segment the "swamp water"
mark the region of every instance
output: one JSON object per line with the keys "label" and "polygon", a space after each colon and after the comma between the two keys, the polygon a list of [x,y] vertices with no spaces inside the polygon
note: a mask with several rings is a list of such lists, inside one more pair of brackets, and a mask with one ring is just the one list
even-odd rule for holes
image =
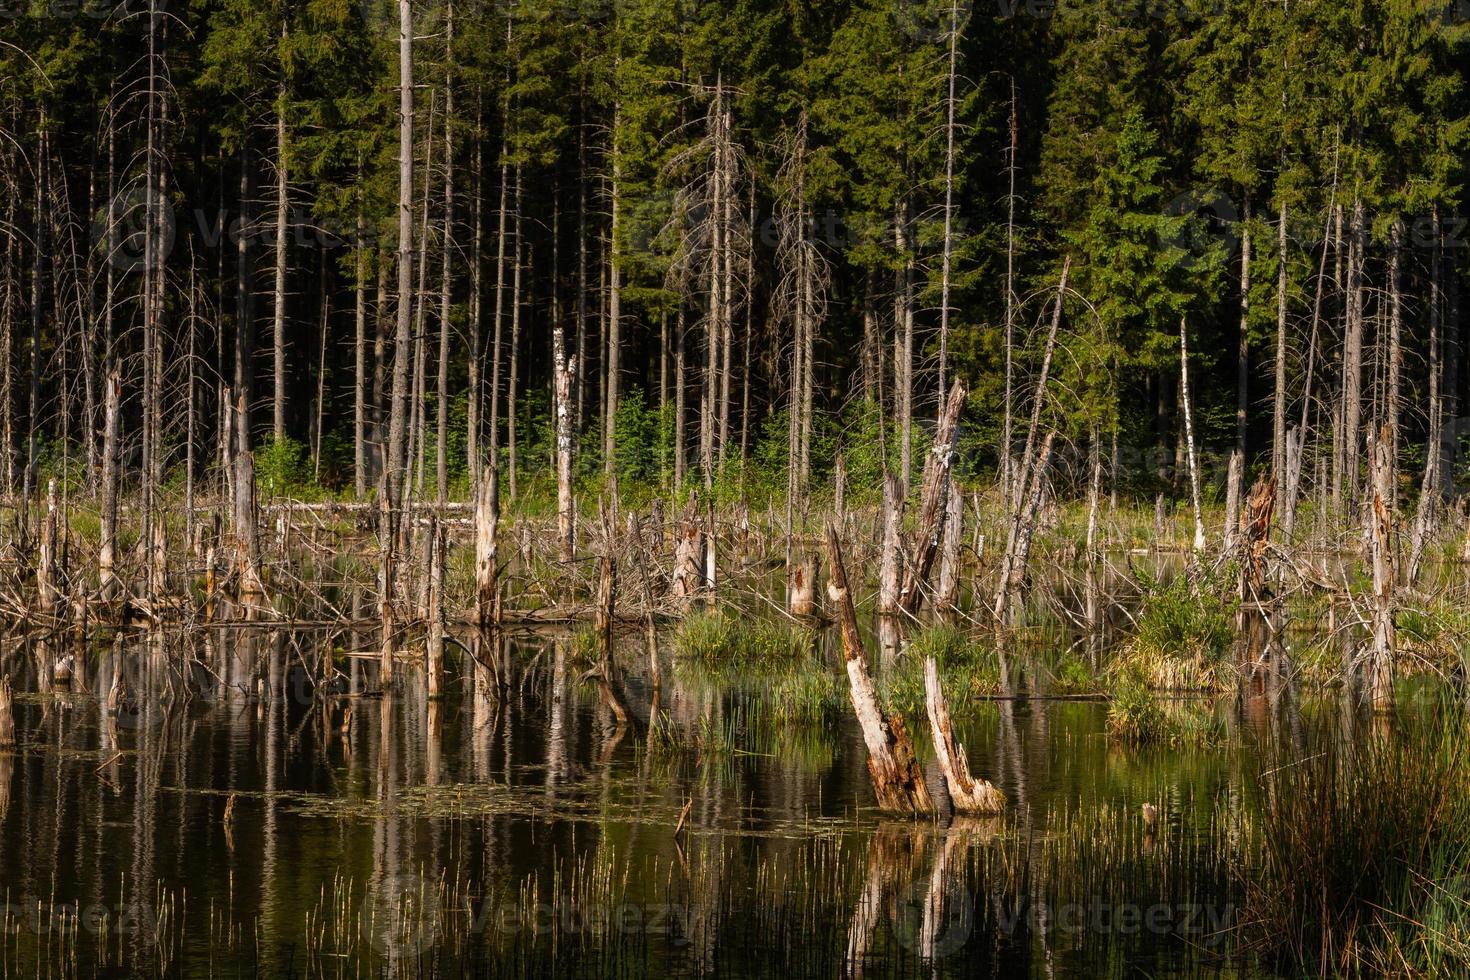
{"label": "swamp water", "polygon": [[[997,819],[891,820],[874,811],[862,743],[832,661],[825,709],[798,711],[790,689],[758,680],[734,685],[662,649],[661,725],[650,734],[651,685],[642,637],[619,640],[628,723],[619,727],[570,634],[517,634],[510,642],[508,688],[499,698],[461,652],[444,698],[428,700],[420,673],[402,669],[394,697],[373,697],[375,662],[354,657],[338,692],[310,691],[325,653],[371,649],[370,635],[256,627],[153,635],[131,632],[95,651],[66,687],[37,672],[37,640],[13,641],[6,651],[16,683],[17,750],[0,756],[0,975],[337,976],[1269,976],[1238,947],[1239,893],[1228,869],[1251,832],[1263,746],[1303,726],[1334,726],[1330,704],[1284,711],[1275,698],[1171,701],[1166,709],[1207,716],[1222,734],[1210,748],[1126,748],[1105,737],[1106,704],[1085,699],[950,700],[972,767],[1007,793],[1009,812]],[[128,683],[116,718],[100,709],[120,664]],[[186,677],[176,669],[186,652],[196,660]]]}

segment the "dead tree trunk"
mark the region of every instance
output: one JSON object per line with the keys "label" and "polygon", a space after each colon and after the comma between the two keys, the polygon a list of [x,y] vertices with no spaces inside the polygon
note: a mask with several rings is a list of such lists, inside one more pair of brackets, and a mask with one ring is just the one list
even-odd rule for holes
{"label": "dead tree trunk", "polygon": [[441,696],[445,629],[443,593],[444,589],[445,542],[444,528],[437,514],[430,518],[428,606],[428,617],[426,643],[427,691],[429,699],[437,698]]}
{"label": "dead tree trunk", "polygon": [[698,517],[698,500],[692,496],[681,517],[675,543],[674,564],[671,580],[671,592],[675,598],[687,600],[699,594],[702,590],[704,579],[702,548],[703,536]]}
{"label": "dead tree trunk", "polygon": [[259,595],[263,590],[259,572],[258,548],[256,535],[255,484],[253,453],[248,449],[244,396],[238,400],[233,414],[235,418],[234,435],[235,448],[233,460],[233,497],[231,511],[231,525],[238,590],[241,596]]}
{"label": "dead tree trunk", "polygon": [[1196,460],[1188,371],[1188,353],[1186,321],[1180,318],[1180,379],[1192,507],[1194,520],[1193,548],[1196,554],[1202,552],[1206,544],[1201,504],[1198,468]]}
{"label": "dead tree trunk", "polygon": [[0,677],[0,748],[11,748],[16,744],[13,711],[13,695],[10,680],[5,677]]}
{"label": "dead tree trunk", "polygon": [[1240,639],[1241,651],[1238,659],[1243,675],[1254,671],[1263,661],[1268,639],[1266,610],[1272,598],[1266,564],[1269,536],[1276,496],[1276,479],[1263,477],[1256,482],[1246,500],[1239,530],[1240,552],[1239,610],[1237,628]]}
{"label": "dead tree trunk", "polygon": [[42,524],[37,560],[37,580],[40,610],[44,613],[50,613],[55,610],[62,596],[58,574],[57,550],[58,546],[58,506],[55,479],[48,481],[46,509]]}
{"label": "dead tree trunk", "polygon": [[878,609],[881,614],[889,615],[897,612],[900,592],[900,563],[901,529],[904,498],[900,477],[885,471],[883,478],[882,525],[882,541],[880,561],[880,583]]}
{"label": "dead tree trunk", "polygon": [[960,547],[963,531],[962,523],[964,510],[963,497],[952,484],[947,495],[946,511],[941,541],[939,576],[935,601],[936,610],[942,612],[950,611],[956,608],[958,599],[960,567]]}
{"label": "dead tree trunk", "polygon": [[966,390],[956,381],[950,391],[940,420],[933,447],[926,461],[919,524],[901,584],[898,599],[898,610],[910,616],[916,615],[922,603],[924,589],[938,551],[945,521],[946,500],[950,493],[955,434],[959,416],[964,404]]}
{"label": "dead tree trunk", "polygon": [[114,590],[114,565],[116,554],[116,525],[118,512],[120,375],[114,367],[107,380],[104,401],[104,423],[101,492],[99,563],[99,590],[103,599],[110,598]]}
{"label": "dead tree trunk", "polygon": [[1393,679],[1396,640],[1394,618],[1394,502],[1392,482],[1392,433],[1386,424],[1380,431],[1372,447],[1372,547],[1373,599],[1371,611],[1372,639],[1370,666],[1371,699],[1375,710],[1386,711],[1393,707]]}
{"label": "dead tree trunk", "polygon": [[934,807],[901,715],[896,713],[886,718],[869,671],[846,574],[841,546],[835,526],[828,524],[827,539],[830,574],[827,591],[838,616],[849,683],[850,698],[868,750],[867,766],[880,809],[891,812],[922,814],[933,813]]}
{"label": "dead tree trunk", "polygon": [[965,750],[955,737],[945,696],[941,685],[936,660],[932,656],[925,659],[926,706],[937,760],[946,782],[955,812],[970,814],[996,814],[1004,809],[1005,797],[997,788],[985,780],[975,778],[970,771]]}
{"label": "dead tree trunk", "polygon": [[992,609],[996,623],[1005,622],[1013,598],[1023,585],[1029,562],[1029,551],[1044,485],[1044,479],[1053,449],[1056,433],[1054,429],[1045,436],[1034,467],[1023,461],[1023,472],[1030,470],[1029,487],[1025,489],[1013,534],[1013,541],[1002,562],[1000,579]]}
{"label": "dead tree trunk", "polygon": [[809,617],[816,613],[816,582],[818,566],[816,555],[806,555],[800,563],[794,565],[791,585],[789,610],[792,616]]}
{"label": "dead tree trunk", "polygon": [[492,623],[498,589],[497,576],[497,552],[498,510],[497,475],[493,466],[482,473],[477,492],[474,516],[476,604],[478,624],[483,629]]}

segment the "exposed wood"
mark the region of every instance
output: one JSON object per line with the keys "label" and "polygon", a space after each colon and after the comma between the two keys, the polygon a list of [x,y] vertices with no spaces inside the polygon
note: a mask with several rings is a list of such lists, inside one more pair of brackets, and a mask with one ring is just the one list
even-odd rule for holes
{"label": "exposed wood", "polygon": [[947,784],[952,804],[956,812],[968,814],[994,814],[1003,811],[1005,803],[1005,795],[987,781],[975,778],[971,773],[964,748],[955,737],[947,703],[942,687],[936,661],[931,655],[924,660],[926,705],[936,757]]}

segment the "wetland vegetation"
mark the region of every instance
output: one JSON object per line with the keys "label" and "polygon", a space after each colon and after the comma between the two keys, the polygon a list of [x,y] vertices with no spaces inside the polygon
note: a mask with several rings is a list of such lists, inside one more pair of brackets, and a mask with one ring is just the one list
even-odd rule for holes
{"label": "wetland vegetation", "polygon": [[1462,406],[1470,388],[1463,310],[1470,11],[1463,0],[1188,0],[979,5],[952,0],[189,0],[0,0],[0,976],[29,977],[1444,977],[1470,974],[1470,529]]}

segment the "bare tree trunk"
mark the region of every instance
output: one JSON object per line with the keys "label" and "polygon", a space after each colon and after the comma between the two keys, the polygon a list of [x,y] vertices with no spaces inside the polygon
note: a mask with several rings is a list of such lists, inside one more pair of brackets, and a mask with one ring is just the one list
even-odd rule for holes
{"label": "bare tree trunk", "polygon": [[499,512],[496,474],[493,469],[476,486],[476,503],[474,511],[476,604],[479,627],[483,629],[493,622],[498,587],[497,550]]}
{"label": "bare tree trunk", "polygon": [[1252,242],[1250,204],[1247,196],[1241,226],[1241,265],[1239,281],[1239,301],[1240,311],[1236,371],[1236,450],[1243,456],[1246,450],[1249,395],[1249,307],[1251,280]]}
{"label": "bare tree trunk", "polygon": [[1185,320],[1181,317],[1180,326],[1181,399],[1183,408],[1191,498],[1194,520],[1194,531],[1193,548],[1197,554],[1205,550],[1206,540],[1201,505],[1200,490],[1192,421],[1191,399],[1189,387],[1187,333]]}
{"label": "bare tree trunk", "polygon": [[905,497],[902,486],[897,476],[885,471],[883,475],[883,492],[881,516],[882,526],[882,539],[880,559],[880,585],[878,605],[880,614],[888,615],[897,612],[899,607],[901,527]]}
{"label": "bare tree trunk", "polygon": [[527,261],[524,250],[522,192],[522,167],[517,163],[515,173],[513,231],[515,248],[511,295],[511,330],[507,376],[508,383],[506,409],[508,468],[508,488],[513,508],[518,492],[517,413],[517,398],[519,383],[519,354],[522,305],[522,273]]}
{"label": "bare tree trunk", "polygon": [[[289,213],[287,170],[287,130],[284,114],[286,96],[285,83],[282,81],[278,95],[276,126],[276,212],[274,254],[275,258],[273,300],[273,436],[276,441],[284,440],[286,433],[286,318],[287,245]],[[286,42],[286,24],[282,23],[282,43]]]}
{"label": "bare tree trunk", "polygon": [[[1395,217],[1390,228],[1389,298],[1390,308],[1387,360],[1387,387],[1384,414],[1388,435],[1389,466],[1389,486],[1395,497],[1398,485],[1398,463],[1400,447],[1400,424],[1399,419],[1401,396],[1402,352],[1402,244],[1404,228],[1402,218]],[[1391,499],[1390,506],[1395,506]]]}
{"label": "bare tree trunk", "polygon": [[436,498],[441,510],[448,500],[448,457],[449,365],[454,234],[454,89],[453,68],[454,6],[451,0],[446,9],[445,48],[445,81],[444,170],[442,254],[436,403]]}
{"label": "bare tree trunk", "polygon": [[1364,205],[1361,200],[1353,202],[1348,261],[1348,305],[1343,355],[1343,468],[1340,501],[1348,514],[1354,510],[1358,497],[1359,445],[1361,437],[1361,403],[1364,296],[1363,268],[1366,231]]}
{"label": "bare tree trunk", "polygon": [[568,358],[564,324],[555,315],[552,327],[556,453],[559,560],[569,564],[574,558],[575,503],[573,493],[573,386],[578,365]]}
{"label": "bare tree trunk", "polygon": [[114,590],[114,566],[116,558],[117,523],[119,487],[119,422],[121,391],[120,375],[116,367],[112,367],[107,380],[104,395],[104,426],[102,459],[99,564],[99,591],[104,600],[112,597]]}
{"label": "bare tree trunk", "polygon": [[944,529],[947,499],[953,489],[951,475],[954,456],[954,443],[959,417],[964,405],[965,389],[959,382],[954,382],[941,415],[933,446],[926,459],[918,526],[900,588],[898,599],[899,610],[911,616],[916,615],[922,605],[923,595]]}
{"label": "bare tree trunk", "polygon": [[609,481],[615,481],[616,451],[615,423],[619,403],[621,338],[621,295],[622,283],[620,229],[621,156],[619,145],[619,135],[621,124],[621,106],[614,104],[612,125],[610,206],[611,210],[608,250],[608,281],[607,308],[608,322],[603,445],[604,472]]}
{"label": "bare tree trunk", "polygon": [[1373,601],[1371,609],[1372,637],[1370,669],[1370,688],[1373,707],[1379,711],[1391,710],[1394,701],[1393,682],[1395,654],[1394,593],[1395,583],[1394,560],[1394,497],[1392,483],[1391,437],[1389,429],[1385,424],[1372,444],[1373,499],[1372,504],[1372,545]]}
{"label": "bare tree trunk", "polygon": [[1016,155],[1018,151],[1018,118],[1015,80],[1013,75],[1010,81],[1010,134],[1007,157],[1007,246],[1006,259],[1004,331],[1004,358],[1005,364],[1002,429],[1000,450],[1001,500],[1003,513],[1014,513],[1012,462],[1014,402],[1015,276],[1015,249]]}
{"label": "bare tree trunk", "polygon": [[895,382],[894,399],[900,434],[900,480],[905,488],[910,487],[911,471],[913,385],[913,348],[914,328],[913,297],[914,261],[909,253],[910,245],[908,234],[909,215],[906,201],[902,201],[896,206],[895,219],[896,246],[904,263],[898,273],[895,316]]}
{"label": "bare tree trunk", "polygon": [[687,476],[686,389],[686,366],[685,343],[686,315],[682,303],[677,310],[674,341],[675,353],[674,376],[675,389],[674,456],[674,484],[677,489],[682,487]]}
{"label": "bare tree trunk", "polygon": [[399,535],[399,519],[395,510],[407,484],[407,459],[405,453],[405,419],[408,397],[413,294],[413,128],[414,106],[412,48],[414,31],[411,0],[398,0],[399,20],[399,156],[397,322],[393,362],[392,403],[389,422],[389,447],[383,486],[380,579],[380,599],[383,627],[383,640],[380,661],[380,681],[386,688],[393,680],[393,613],[395,557]]}
{"label": "bare tree trunk", "polygon": [[432,700],[441,697],[444,647],[445,640],[444,589],[445,537],[441,514],[435,514],[430,518],[429,545],[428,616],[426,643],[427,696]]}
{"label": "bare tree trunk", "polygon": [[368,393],[366,320],[367,322],[364,253],[365,223],[360,209],[356,223],[356,242],[354,248],[354,372],[353,432],[354,452],[354,491],[357,499],[364,499],[367,493],[368,463],[366,439],[367,401]]}

